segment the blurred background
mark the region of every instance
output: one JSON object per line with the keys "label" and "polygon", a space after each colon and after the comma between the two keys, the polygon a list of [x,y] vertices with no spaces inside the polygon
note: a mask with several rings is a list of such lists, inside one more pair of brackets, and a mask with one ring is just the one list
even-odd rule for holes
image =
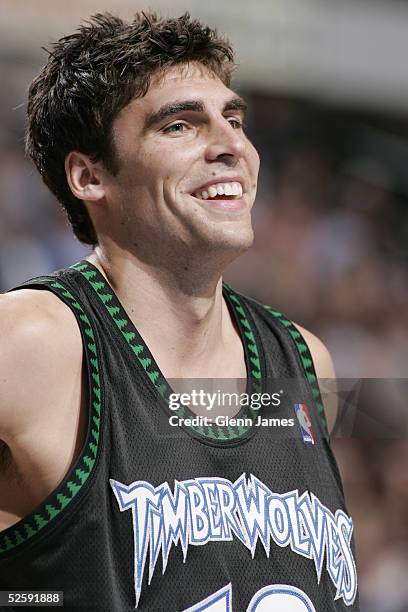
{"label": "blurred background", "polygon": [[29,83],[47,58],[41,47],[72,30],[92,13],[108,10],[126,18],[148,6],[166,14],[178,15],[187,10],[228,34],[237,51],[239,66],[235,88],[249,100],[248,131],[262,158],[259,194],[254,212],[255,246],[227,271],[226,278],[235,288],[275,307],[322,338],[332,353],[339,379],[373,379],[384,382],[369,392],[366,403],[376,402],[377,410],[391,416],[392,426],[369,435],[357,426],[332,441],[343,476],[350,514],[354,517],[360,582],[361,607],[364,612],[408,612],[408,459],[406,402],[408,359],[408,232],[407,211],[408,189],[408,3],[391,0],[344,0],[340,2],[309,0],[234,0],[181,1],[73,0],[66,4],[43,0],[0,0],[0,290],[5,290],[25,279],[71,264],[89,252],[72,235],[58,204],[42,184],[35,168],[24,158],[23,143],[26,98]]}

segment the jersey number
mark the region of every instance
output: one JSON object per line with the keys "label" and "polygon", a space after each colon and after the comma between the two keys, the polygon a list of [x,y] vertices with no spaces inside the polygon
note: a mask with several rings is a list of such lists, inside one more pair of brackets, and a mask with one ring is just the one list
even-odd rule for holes
{"label": "jersey number", "polygon": [[[316,612],[315,608],[306,594],[295,586],[277,584],[264,587],[257,591],[252,598],[246,612]],[[232,592],[230,583],[194,606],[187,609],[183,612],[232,612]]]}

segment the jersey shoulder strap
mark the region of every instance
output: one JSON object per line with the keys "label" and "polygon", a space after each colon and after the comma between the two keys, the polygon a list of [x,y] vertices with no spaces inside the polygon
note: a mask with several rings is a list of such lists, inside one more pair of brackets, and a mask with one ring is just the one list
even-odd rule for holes
{"label": "jersey shoulder strap", "polygon": [[238,294],[255,316],[258,316],[265,320],[273,332],[284,338],[291,346],[300,370],[304,376],[307,382],[312,400],[320,422],[326,435],[328,435],[328,427],[319,384],[311,352],[305,339],[299,330],[287,316],[269,305],[263,304],[251,298]]}

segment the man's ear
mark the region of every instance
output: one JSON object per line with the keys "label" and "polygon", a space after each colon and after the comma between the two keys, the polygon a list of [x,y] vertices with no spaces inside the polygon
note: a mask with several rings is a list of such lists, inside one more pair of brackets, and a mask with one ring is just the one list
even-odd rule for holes
{"label": "man's ear", "polygon": [[93,162],[89,156],[77,151],[72,151],[66,156],[65,163],[65,170],[68,183],[73,194],[77,198],[84,201],[96,202],[105,196],[105,192],[103,178],[104,172],[101,166],[101,162]]}

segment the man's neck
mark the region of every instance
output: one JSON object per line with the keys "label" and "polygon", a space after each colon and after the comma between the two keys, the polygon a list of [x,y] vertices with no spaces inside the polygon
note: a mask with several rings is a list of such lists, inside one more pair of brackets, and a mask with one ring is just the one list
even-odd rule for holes
{"label": "man's neck", "polygon": [[[166,378],[222,377],[226,376],[235,377],[245,376],[244,362],[242,345],[222,294],[222,280],[219,274],[210,278],[207,271],[207,283],[203,282],[203,274],[201,285],[192,278],[188,281],[187,274],[181,279],[170,271],[148,267],[130,256],[126,257],[108,257],[97,247],[88,260],[99,269],[111,285],[132,321],[147,344]],[[228,354],[230,359],[226,360]]]}

